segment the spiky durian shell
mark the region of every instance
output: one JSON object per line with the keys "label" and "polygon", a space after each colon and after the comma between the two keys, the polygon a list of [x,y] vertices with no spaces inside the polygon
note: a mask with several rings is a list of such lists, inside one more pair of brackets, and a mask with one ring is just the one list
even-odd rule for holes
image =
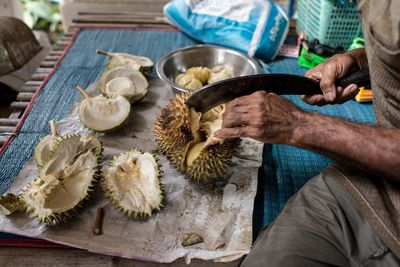
{"label": "spiky durian shell", "polygon": [[186,172],[189,177],[197,182],[206,183],[211,181],[222,177],[226,174],[228,169],[231,164],[231,160],[232,156],[236,154],[240,139],[234,139],[232,140],[227,140],[221,144],[216,144],[208,146],[202,150],[202,151],[199,155],[190,166],[187,166]]}
{"label": "spiky durian shell", "polygon": [[[89,143],[87,143],[85,148],[83,144],[79,142],[82,137],[78,135],[69,135],[62,138],[57,144],[51,154],[51,159],[43,166],[39,172],[39,177],[37,178],[31,183],[25,186],[21,191],[19,195],[24,210],[29,213],[41,223],[52,224],[58,224],[66,221],[76,213],[82,205],[89,197],[94,188],[101,176],[101,166],[103,158],[102,156],[103,148],[101,142],[95,137],[91,135],[87,135],[83,136],[92,138]],[[79,149],[85,149],[87,153],[89,151],[95,155],[97,163],[94,169],[93,177],[91,179],[84,197],[71,209],[61,212],[54,212],[46,216],[44,216],[36,212],[36,208],[31,204],[28,194],[32,187],[39,187],[44,184],[53,182],[47,177],[45,177],[46,173],[43,171],[49,163],[51,165],[51,160],[59,153],[62,147],[65,142],[75,142],[78,150],[76,156],[83,152]],[[57,185],[54,183],[53,187],[51,186],[46,189],[43,194],[46,196],[51,193],[52,188]]]}
{"label": "spiky durian shell", "polygon": [[158,159],[154,154],[151,154],[154,160],[154,164],[156,165],[156,178],[158,182],[160,192],[155,192],[160,195],[161,199],[159,206],[153,208],[150,213],[145,212],[141,212],[129,210],[122,206],[118,199],[118,192],[115,191],[115,187],[109,183],[109,179],[111,179],[110,174],[110,169],[115,167],[115,162],[122,157],[126,157],[130,153],[144,153],[140,149],[136,148],[131,149],[131,150],[114,157],[112,161],[110,161],[109,166],[100,182],[102,188],[105,195],[110,201],[110,202],[118,211],[127,216],[135,219],[142,218],[146,218],[161,210],[164,207],[165,201],[164,185],[161,183],[161,179],[162,171]]}
{"label": "spiky durian shell", "polygon": [[188,93],[182,93],[174,97],[166,107],[162,109],[160,116],[156,118],[154,128],[155,139],[160,150],[167,158],[171,164],[181,172],[185,171],[184,161],[186,153],[188,149],[189,143],[195,139],[195,135],[192,131],[190,125],[190,121],[189,108],[185,103],[190,94]]}
{"label": "spiky durian shell", "polygon": [[191,147],[201,141],[201,134],[199,129],[192,129],[195,124],[201,125],[200,121],[197,121],[196,124],[191,123],[191,115],[189,107],[185,104],[190,94],[185,92],[177,95],[172,99],[166,107],[162,109],[161,114],[155,121],[155,138],[160,151],[166,156],[168,160],[178,171],[186,173],[192,179],[199,182],[207,182],[213,179],[220,178],[227,172],[232,157],[235,153],[239,143],[239,139],[235,140],[228,140],[222,143],[217,143],[204,148],[189,167],[186,163],[186,156]]}

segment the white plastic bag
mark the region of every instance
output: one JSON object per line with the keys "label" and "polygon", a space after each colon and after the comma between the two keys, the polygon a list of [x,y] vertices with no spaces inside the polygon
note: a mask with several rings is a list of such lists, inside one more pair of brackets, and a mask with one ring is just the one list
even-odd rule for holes
{"label": "white plastic bag", "polygon": [[245,52],[250,56],[266,60],[270,60],[275,57],[287,34],[289,23],[288,19],[284,11],[270,0],[173,0],[164,7],[164,13],[170,21],[187,34],[200,42],[219,45],[234,48]]}

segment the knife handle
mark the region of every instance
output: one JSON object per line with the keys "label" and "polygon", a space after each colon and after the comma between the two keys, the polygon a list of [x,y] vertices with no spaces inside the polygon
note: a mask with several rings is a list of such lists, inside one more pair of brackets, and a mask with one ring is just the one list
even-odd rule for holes
{"label": "knife handle", "polygon": [[347,87],[347,86],[351,84],[355,84],[359,87],[362,87],[371,88],[371,84],[370,80],[369,69],[365,69],[365,70],[358,71],[351,74],[343,78],[339,79],[335,82],[336,86],[339,86],[343,88],[343,89]]}

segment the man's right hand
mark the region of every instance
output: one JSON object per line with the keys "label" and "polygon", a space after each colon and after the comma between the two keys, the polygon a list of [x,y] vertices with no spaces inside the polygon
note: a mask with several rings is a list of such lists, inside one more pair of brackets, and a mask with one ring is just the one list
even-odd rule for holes
{"label": "man's right hand", "polygon": [[352,72],[359,70],[365,67],[366,61],[365,51],[362,49],[356,49],[343,54],[339,54],[334,56],[310,70],[304,75],[318,81],[322,90],[322,94],[307,96],[302,96],[303,101],[312,105],[320,105],[342,103],[347,101],[355,97],[359,90],[356,84],[352,84],[344,88],[335,86],[335,81],[340,78],[344,77]]}

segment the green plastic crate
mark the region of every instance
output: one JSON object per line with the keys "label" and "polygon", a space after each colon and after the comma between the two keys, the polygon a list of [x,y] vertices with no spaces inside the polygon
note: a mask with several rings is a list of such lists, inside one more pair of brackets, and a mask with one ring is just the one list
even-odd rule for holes
{"label": "green plastic crate", "polygon": [[320,43],[334,47],[341,46],[347,49],[351,44],[353,39],[356,37],[362,36],[362,31],[357,12],[357,6],[354,4],[343,4],[335,0],[298,0],[297,11],[297,26],[296,28],[298,33],[302,30],[305,32],[309,40],[318,39]]}

